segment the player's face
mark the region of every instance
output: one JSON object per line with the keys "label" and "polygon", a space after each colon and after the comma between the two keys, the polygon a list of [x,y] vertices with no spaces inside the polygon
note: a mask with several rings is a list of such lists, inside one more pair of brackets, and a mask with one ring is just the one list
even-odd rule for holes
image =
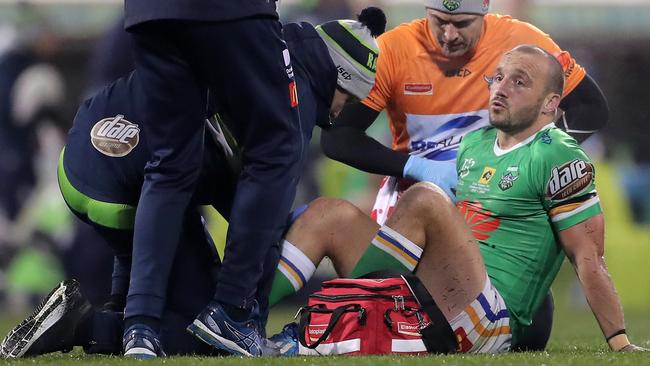
{"label": "player's face", "polygon": [[481,35],[483,27],[483,16],[472,14],[449,14],[436,10],[427,8],[427,16],[430,29],[440,48],[444,56],[450,58],[462,57],[475,48]]}
{"label": "player's face", "polygon": [[507,133],[516,133],[524,130],[533,125],[539,118],[546,94],[546,80],[545,73],[547,72],[548,64],[545,59],[534,55],[517,52],[510,52],[503,57],[498,65],[490,87],[489,115],[491,125]]}
{"label": "player's face", "polygon": [[359,101],[359,99],[341,88],[337,86],[332,102],[329,115],[332,120],[336,118],[342,110],[346,104],[357,102]]}

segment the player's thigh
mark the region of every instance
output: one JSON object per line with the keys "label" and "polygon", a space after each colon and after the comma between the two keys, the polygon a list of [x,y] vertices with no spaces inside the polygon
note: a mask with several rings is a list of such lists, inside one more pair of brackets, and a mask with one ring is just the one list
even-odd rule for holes
{"label": "player's thigh", "polygon": [[345,200],[329,198],[320,198],[311,202],[306,210],[293,222],[286,236],[287,240],[296,246],[313,262],[317,264],[325,256],[329,257],[339,275],[344,277],[350,274],[368,247],[379,227],[372,219],[351,203]]}
{"label": "player's thigh", "polygon": [[486,270],[477,244],[460,213],[443,191],[432,185],[419,183],[405,192],[387,223],[391,228],[412,241],[417,245],[424,246],[424,251],[416,271],[417,275],[422,281],[448,318],[454,316],[469,303],[473,301],[484,287],[486,280]]}

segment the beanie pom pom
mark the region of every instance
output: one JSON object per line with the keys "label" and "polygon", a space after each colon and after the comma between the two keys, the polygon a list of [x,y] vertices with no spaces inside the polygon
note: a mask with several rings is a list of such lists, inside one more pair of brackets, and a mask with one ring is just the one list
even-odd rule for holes
{"label": "beanie pom pom", "polygon": [[359,22],[360,22],[369,29],[372,36],[376,37],[384,33],[385,31],[387,21],[384,12],[380,8],[374,7],[367,7],[362,10],[357,16]]}

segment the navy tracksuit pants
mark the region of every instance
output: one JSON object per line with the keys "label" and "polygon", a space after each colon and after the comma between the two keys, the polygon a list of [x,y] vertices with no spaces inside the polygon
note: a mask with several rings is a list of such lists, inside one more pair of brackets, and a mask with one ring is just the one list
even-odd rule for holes
{"label": "navy tracksuit pants", "polygon": [[164,308],[167,284],[181,229],[182,218],[191,199],[202,162],[205,111],[207,89],[216,96],[219,110],[233,117],[233,133],[242,147],[242,168],[233,202],[225,255],[214,299],[236,306],[247,307],[254,297],[268,250],[279,239],[294,196],[299,173],[299,163],[305,144],[300,130],[297,110],[291,102],[289,90],[293,77],[278,21],[271,18],[250,18],[236,21],[222,22],[156,21],[141,24],[130,29],[134,43],[134,56],[144,92],[136,101],[140,113],[145,119],[140,126],[146,134],[151,157],[145,169],[145,178],[136,215],[131,277],[125,317],[140,316],[160,317]]}

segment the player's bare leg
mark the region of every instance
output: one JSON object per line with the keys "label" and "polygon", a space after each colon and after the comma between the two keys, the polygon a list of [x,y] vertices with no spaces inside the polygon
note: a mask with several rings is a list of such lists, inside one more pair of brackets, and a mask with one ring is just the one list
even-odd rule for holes
{"label": "player's bare leg", "polygon": [[468,227],[455,206],[443,191],[432,184],[418,183],[405,192],[387,223],[389,227],[419,246],[425,248],[416,271],[417,276],[428,290],[447,319],[451,319],[457,315],[478,296],[485,285],[486,271],[479,249]]}
{"label": "player's bare leg", "polygon": [[379,228],[377,224],[353,204],[345,200],[328,198],[319,198],[310,203],[309,207],[296,221],[286,235],[286,240],[292,243],[304,253],[314,264],[318,264],[325,257],[330,258],[338,275],[342,277],[347,277],[363,254]]}

